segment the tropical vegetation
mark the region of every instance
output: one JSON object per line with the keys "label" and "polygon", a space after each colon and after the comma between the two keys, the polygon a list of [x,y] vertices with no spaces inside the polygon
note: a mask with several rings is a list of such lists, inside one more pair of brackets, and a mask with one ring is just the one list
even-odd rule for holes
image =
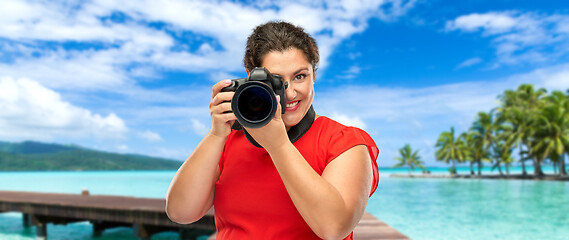
{"label": "tropical vegetation", "polygon": [[419,168],[425,170],[424,163],[420,160],[421,158],[419,155],[419,150],[414,151],[412,150],[410,145],[406,144],[405,146],[400,149],[399,150],[400,156],[394,158],[399,162],[392,167],[404,167],[404,166],[408,168],[408,173],[411,174],[411,173],[415,168]]}
{"label": "tropical vegetation", "polygon": [[71,145],[52,144],[28,141],[18,143],[0,142],[0,171],[38,171],[69,170],[73,171],[90,170],[141,170],[176,169],[181,165],[180,161],[152,157],[140,155],[111,153],[93,150]]}
{"label": "tropical vegetation", "polygon": [[456,174],[456,162],[463,162],[466,158],[465,143],[462,137],[456,137],[454,127],[451,127],[450,131],[441,133],[436,143],[437,150],[435,154],[437,160],[442,161],[448,164],[450,162],[452,165],[449,170],[451,174]]}
{"label": "tropical vegetation", "polygon": [[498,96],[499,106],[488,112],[479,112],[468,131],[461,133],[456,133],[454,127],[440,134],[435,146],[436,150],[435,156],[436,160],[451,164],[450,173],[456,173],[456,163],[470,163],[471,170],[469,174],[474,175],[474,164],[478,168],[477,175],[481,174],[481,168],[485,162],[491,164],[493,170],[497,169],[500,175],[509,173],[509,167],[518,162],[522,167],[522,174],[527,176],[526,166],[529,161],[533,167],[535,177],[543,177],[542,165],[546,163],[553,165],[556,172],[562,176],[567,175],[565,157],[569,152],[569,92],[553,91],[549,95],[545,89],[536,89],[530,84],[522,84],[515,90],[507,90],[502,94]]}

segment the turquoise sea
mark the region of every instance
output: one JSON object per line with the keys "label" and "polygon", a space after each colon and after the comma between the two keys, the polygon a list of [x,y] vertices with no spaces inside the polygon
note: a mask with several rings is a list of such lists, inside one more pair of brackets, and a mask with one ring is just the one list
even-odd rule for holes
{"label": "turquoise sea", "polygon": [[[367,211],[413,239],[569,239],[569,182],[518,180],[421,179],[389,178],[390,173],[408,173],[404,170],[381,169],[381,184],[368,203]],[[174,171],[93,171],[91,172],[0,172],[0,190],[35,191],[39,192],[78,193],[87,188],[91,194],[120,195],[143,197],[164,198]],[[101,237],[92,237],[91,225],[86,222],[63,225],[48,225],[49,239],[135,239],[131,228],[121,228],[106,230]],[[1,213],[0,218],[0,240],[35,239],[35,228],[23,228],[21,213]],[[164,233],[156,235],[153,239],[177,239],[176,233]],[[446,168],[431,168],[431,174],[447,174]],[[460,168],[459,173],[467,173],[469,168]],[[520,168],[515,168],[512,172],[519,172]],[[552,169],[544,169],[551,173]],[[486,173],[490,173],[488,169],[484,169]]]}

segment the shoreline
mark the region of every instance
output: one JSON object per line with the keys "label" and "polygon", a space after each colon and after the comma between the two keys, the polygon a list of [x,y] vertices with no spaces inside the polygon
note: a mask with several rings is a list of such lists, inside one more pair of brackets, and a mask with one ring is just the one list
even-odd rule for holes
{"label": "shoreline", "polygon": [[535,177],[532,175],[512,174],[508,175],[500,175],[496,174],[488,175],[482,175],[458,174],[454,175],[446,174],[410,174],[412,175],[407,174],[393,173],[388,176],[396,178],[429,178],[438,179],[442,178],[447,179],[482,179],[505,180],[525,180],[548,181],[569,181],[569,176],[550,175],[546,174],[545,176],[541,177]]}

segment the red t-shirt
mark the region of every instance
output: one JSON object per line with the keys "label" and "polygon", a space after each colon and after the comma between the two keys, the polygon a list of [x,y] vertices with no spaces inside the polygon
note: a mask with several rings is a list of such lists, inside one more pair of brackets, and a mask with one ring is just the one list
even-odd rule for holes
{"label": "red t-shirt", "polygon": [[[228,138],[219,164],[221,172],[216,185],[214,198],[215,220],[217,231],[217,239],[223,240],[228,239],[320,239],[310,228],[296,209],[269,155],[264,149],[256,147],[249,143],[242,131],[232,131]],[[374,179],[370,195],[374,192],[378,185],[379,175],[376,160],[380,151],[370,136],[362,130],[354,127],[347,127],[328,118],[320,116],[315,121],[311,127],[294,145],[314,170],[321,175],[328,163],[347,150],[356,145],[367,145],[372,161]],[[352,239],[352,233],[345,239]]]}

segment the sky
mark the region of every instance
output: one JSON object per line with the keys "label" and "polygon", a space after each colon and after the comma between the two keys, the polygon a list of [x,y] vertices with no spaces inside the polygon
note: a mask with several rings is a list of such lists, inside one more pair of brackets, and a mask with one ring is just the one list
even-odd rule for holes
{"label": "sky", "polygon": [[497,107],[497,96],[526,82],[551,91],[569,89],[569,0],[474,0],[466,1],[438,0],[252,1],[151,0],[131,1],[49,1],[1,0],[0,5],[0,141],[18,142],[28,140],[77,145],[104,151],[140,154],[182,160],[186,158],[211,127],[208,108],[212,85],[222,79],[246,77],[242,61],[246,39],[255,26],[273,20],[285,20],[302,27],[315,38],[320,50],[321,60],[316,76],[314,106],[316,113],[367,131],[380,148],[379,167],[394,166],[398,150],[407,143],[417,150],[427,166],[445,166],[434,158],[436,140],[440,133],[453,127],[459,132],[468,131],[477,113]]}

